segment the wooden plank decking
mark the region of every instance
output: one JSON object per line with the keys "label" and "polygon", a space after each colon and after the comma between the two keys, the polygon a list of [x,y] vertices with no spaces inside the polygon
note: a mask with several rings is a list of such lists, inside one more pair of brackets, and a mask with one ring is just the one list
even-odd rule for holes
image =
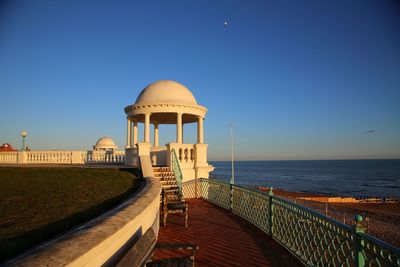
{"label": "wooden plank decking", "polygon": [[[189,228],[184,228],[184,217],[180,215],[174,215],[168,216],[167,227],[160,227],[158,239],[158,243],[193,243],[199,245],[199,249],[196,254],[195,261],[196,266],[302,266],[302,264],[283,248],[263,232],[244,219],[226,210],[204,200],[196,199],[188,199],[189,207]],[[174,252],[158,250],[154,255],[155,259],[171,257],[183,252]]]}

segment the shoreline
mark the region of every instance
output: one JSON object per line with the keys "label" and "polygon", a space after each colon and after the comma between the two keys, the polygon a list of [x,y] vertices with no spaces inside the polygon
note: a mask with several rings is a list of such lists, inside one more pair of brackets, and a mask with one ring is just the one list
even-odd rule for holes
{"label": "shoreline", "polygon": [[[325,195],[316,193],[302,192],[289,191],[277,188],[273,188],[273,192],[280,196],[284,197],[293,198],[313,201],[327,203],[366,203],[370,204],[375,203],[400,203],[400,197],[361,197],[343,196]],[[260,186],[255,188],[264,192],[268,192],[270,188]]]}

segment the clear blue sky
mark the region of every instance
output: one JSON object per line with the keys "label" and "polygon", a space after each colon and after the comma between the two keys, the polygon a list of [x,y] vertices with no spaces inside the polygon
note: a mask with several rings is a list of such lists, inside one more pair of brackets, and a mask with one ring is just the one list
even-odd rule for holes
{"label": "clear blue sky", "polygon": [[[124,107],[134,102],[139,92],[149,83],[162,79],[171,79],[181,82],[191,90],[199,103],[209,109],[205,123],[205,140],[209,145],[209,158],[213,160],[229,159],[229,120],[234,124],[236,158],[245,160],[258,159],[396,158],[400,157],[400,6],[397,1],[319,1],[141,1],[13,0],[0,2],[0,143],[8,142],[19,148],[21,143],[20,130],[28,131],[28,145],[33,149],[89,149],[99,137],[106,135],[113,137],[119,147],[124,147],[126,130]],[[175,135],[173,127],[160,127],[160,143],[172,141]],[[185,142],[195,141],[195,125],[185,126]],[[367,135],[368,129],[377,131]]]}

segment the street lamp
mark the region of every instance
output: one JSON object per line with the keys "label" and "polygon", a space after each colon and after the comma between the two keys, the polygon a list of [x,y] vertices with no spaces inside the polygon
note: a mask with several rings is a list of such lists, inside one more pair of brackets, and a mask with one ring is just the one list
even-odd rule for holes
{"label": "street lamp", "polygon": [[25,137],[27,136],[27,132],[26,131],[22,131],[21,133],[22,139],[22,146],[21,151],[24,151],[25,149]]}

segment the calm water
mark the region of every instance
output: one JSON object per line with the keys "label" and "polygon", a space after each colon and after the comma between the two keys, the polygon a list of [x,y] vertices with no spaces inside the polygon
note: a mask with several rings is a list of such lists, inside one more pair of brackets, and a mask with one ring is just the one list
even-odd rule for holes
{"label": "calm water", "polygon": [[[235,162],[235,183],[256,186],[271,186],[292,191],[316,193],[346,196],[400,196],[400,160],[308,160],[306,161],[239,161]],[[210,163],[216,168],[210,176],[227,181],[231,178],[231,162],[216,161]]]}

